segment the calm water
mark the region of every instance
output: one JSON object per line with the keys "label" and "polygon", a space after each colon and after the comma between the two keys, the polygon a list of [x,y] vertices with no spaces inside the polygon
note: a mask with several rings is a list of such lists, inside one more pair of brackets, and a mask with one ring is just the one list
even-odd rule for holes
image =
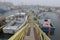
{"label": "calm water", "polygon": [[4,34],[2,31],[0,34],[0,40],[7,40],[14,34]]}
{"label": "calm water", "polygon": [[46,13],[46,16],[50,17],[53,23],[56,28],[55,33],[54,31],[54,35],[51,35],[51,40],[60,40],[60,20],[59,16],[60,16],[58,13]]}
{"label": "calm water", "polygon": [[54,24],[56,28],[54,35],[51,36],[51,39],[54,40],[60,40],[60,19],[56,19],[58,20],[54,20]]}

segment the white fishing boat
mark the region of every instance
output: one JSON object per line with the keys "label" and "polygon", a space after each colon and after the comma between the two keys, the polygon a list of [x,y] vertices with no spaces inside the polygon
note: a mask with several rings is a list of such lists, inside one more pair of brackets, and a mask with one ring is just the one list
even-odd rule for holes
{"label": "white fishing boat", "polygon": [[15,19],[16,20],[12,20],[9,24],[6,24],[8,25],[4,27],[3,30],[4,33],[14,34],[15,33],[20,29],[22,28],[25,23],[26,23],[27,19],[26,13],[18,13],[14,15]]}

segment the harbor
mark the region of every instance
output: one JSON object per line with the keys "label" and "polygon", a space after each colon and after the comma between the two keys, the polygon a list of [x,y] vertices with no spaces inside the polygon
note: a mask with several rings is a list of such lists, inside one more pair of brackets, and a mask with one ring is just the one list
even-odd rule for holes
{"label": "harbor", "polygon": [[[39,6],[39,5],[31,6],[30,4],[29,6],[26,5],[26,6],[24,5],[23,6],[15,6],[13,5],[13,7],[10,7],[12,5],[8,6],[8,8],[6,7],[6,9],[2,8],[2,9],[0,9],[1,10],[0,12],[0,40],[59,40],[60,38],[59,38],[60,37],[60,32],[59,31],[60,29],[59,29],[60,28],[60,9],[58,7]],[[5,4],[5,3],[4,3]],[[7,5],[7,4],[6,5]],[[3,10],[2,10],[3,9]]]}

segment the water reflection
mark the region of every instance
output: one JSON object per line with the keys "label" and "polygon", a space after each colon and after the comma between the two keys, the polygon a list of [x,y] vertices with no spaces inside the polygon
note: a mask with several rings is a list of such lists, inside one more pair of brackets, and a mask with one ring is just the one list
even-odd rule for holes
{"label": "water reflection", "polygon": [[[2,32],[0,34],[0,40],[7,40],[14,34],[6,34]],[[3,34],[3,35],[2,36],[2,34]]]}

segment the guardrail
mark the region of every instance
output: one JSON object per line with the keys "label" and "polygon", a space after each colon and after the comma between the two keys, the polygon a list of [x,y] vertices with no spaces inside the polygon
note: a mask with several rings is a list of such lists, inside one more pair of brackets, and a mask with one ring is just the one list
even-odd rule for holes
{"label": "guardrail", "polygon": [[52,40],[40,29],[38,24],[34,23],[35,24],[35,28],[40,40]]}
{"label": "guardrail", "polygon": [[25,26],[16,33],[10,38],[7,40],[24,40],[24,36],[25,36],[29,28],[29,24],[28,22]]}
{"label": "guardrail", "polygon": [[[16,33],[10,38],[7,40],[24,40],[24,38],[26,34],[28,31],[29,27],[29,23],[26,23],[26,25]],[[34,23],[36,32],[37,32],[38,36],[40,40],[52,40],[40,29],[38,24]]]}

